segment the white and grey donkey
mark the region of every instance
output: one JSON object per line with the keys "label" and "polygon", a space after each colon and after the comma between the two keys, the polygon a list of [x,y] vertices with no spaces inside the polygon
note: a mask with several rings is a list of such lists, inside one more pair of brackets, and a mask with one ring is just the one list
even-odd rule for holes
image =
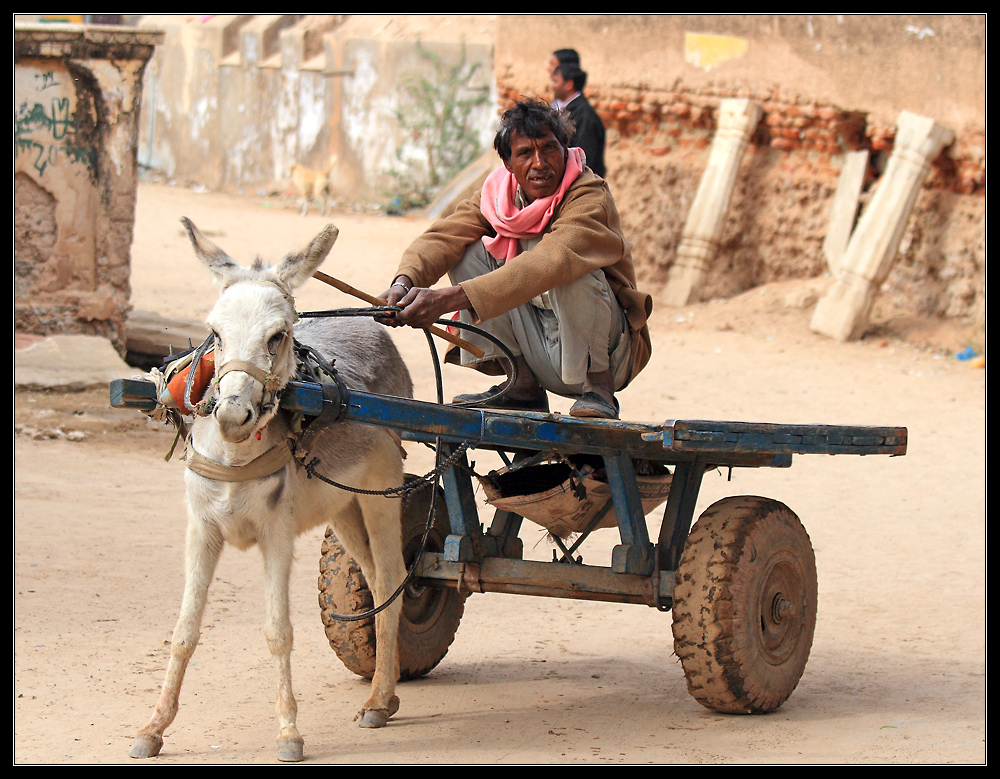
{"label": "white and grey donkey", "polygon": [[[216,404],[211,415],[195,417],[188,442],[188,466],[185,475],[188,516],[185,589],[179,618],[173,633],[168,671],[152,719],[138,734],[129,753],[134,757],[153,757],[161,751],[164,731],[177,715],[179,693],[185,670],[198,642],[208,588],[225,542],[243,550],[256,543],[261,549],[265,573],[265,638],[277,670],[278,760],[295,762],[303,758],[303,741],[296,727],[297,706],[291,687],[290,658],[293,642],[288,590],[295,535],[327,523],[362,568],[377,605],[386,601],[406,576],[401,547],[400,500],[343,491],[312,477],[283,451],[292,433],[287,416],[279,411],[279,392],[294,375],[293,337],[317,349],[337,370],[349,388],[412,398],[412,384],[406,366],[385,329],[366,317],[296,320],[292,290],[309,279],[330,251],[339,231],[330,224],[310,244],[271,267],[257,259],[250,268],[241,267],[184,219],[194,250],[223,290],[207,321],[215,336]],[[310,459],[318,457],[320,473],[343,484],[381,491],[403,483],[402,456],[398,440],[389,430],[345,421],[329,425],[310,446]],[[398,677],[397,633],[402,602],[401,598],[376,616],[377,659],[371,694],[359,713],[361,727],[383,727],[399,707],[395,689]],[[261,476],[258,465],[274,458],[277,470]],[[192,459],[210,464],[208,469],[192,470]]]}

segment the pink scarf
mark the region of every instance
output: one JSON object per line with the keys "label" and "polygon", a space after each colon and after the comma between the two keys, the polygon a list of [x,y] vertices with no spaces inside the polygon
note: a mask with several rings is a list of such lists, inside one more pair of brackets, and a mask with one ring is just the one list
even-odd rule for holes
{"label": "pink scarf", "polygon": [[585,157],[581,148],[574,147],[569,149],[565,172],[558,190],[552,195],[534,201],[522,209],[517,208],[515,201],[518,185],[513,175],[504,167],[499,168],[489,175],[484,184],[481,196],[481,211],[497,233],[495,237],[483,236],[482,240],[490,254],[501,263],[507,262],[518,254],[518,239],[536,237],[543,232],[568,189],[582,171]]}

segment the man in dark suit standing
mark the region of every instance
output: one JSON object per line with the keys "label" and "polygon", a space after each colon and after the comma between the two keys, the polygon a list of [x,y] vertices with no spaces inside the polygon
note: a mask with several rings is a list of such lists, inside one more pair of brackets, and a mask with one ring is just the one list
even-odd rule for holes
{"label": "man in dark suit standing", "polygon": [[565,64],[571,64],[580,67],[580,58],[578,52],[573,49],[566,48],[560,49],[553,52],[547,64],[548,72],[550,79],[555,69],[559,66]]}
{"label": "man in dark suit standing", "polygon": [[600,177],[605,177],[604,151],[605,147],[605,129],[599,116],[582,93],[586,84],[587,74],[577,66],[569,63],[558,66],[553,72],[551,80],[554,96],[553,107],[566,109],[576,129],[575,135],[570,139],[570,145],[582,148],[585,154],[587,166]]}

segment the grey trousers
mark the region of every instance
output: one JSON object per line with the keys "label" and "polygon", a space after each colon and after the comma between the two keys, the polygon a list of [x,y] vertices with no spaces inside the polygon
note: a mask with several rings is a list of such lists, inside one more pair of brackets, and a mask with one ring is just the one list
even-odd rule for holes
{"label": "grey trousers", "polygon": [[[625,316],[602,271],[597,270],[552,290],[524,305],[476,325],[502,342],[516,356],[522,356],[542,386],[555,394],[572,397],[582,394],[587,373],[610,370],[616,389],[628,383],[631,366],[631,339]],[[500,267],[498,261],[490,255],[480,240],[469,245],[462,260],[449,273],[452,285],[477,277]],[[493,343],[464,328],[460,336],[484,350],[484,358],[477,358],[465,351],[461,351],[461,363],[467,366],[500,359],[506,355]],[[475,325],[469,312],[463,310],[460,321]],[[522,251],[534,244],[522,241]]]}

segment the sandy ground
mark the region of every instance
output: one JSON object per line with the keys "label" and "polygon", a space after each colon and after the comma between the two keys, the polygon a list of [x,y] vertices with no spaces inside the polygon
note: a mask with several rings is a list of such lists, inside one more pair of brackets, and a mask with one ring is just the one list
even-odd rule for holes
{"label": "sandy ground", "polygon": [[[599,763],[985,763],[985,600],[985,372],[953,358],[965,335],[926,328],[917,335],[889,321],[859,343],[837,344],[808,331],[808,292],[818,285],[799,282],[755,290],[742,298],[678,310],[656,309],[653,362],[621,396],[624,418],[645,422],[684,417],[779,422],[902,425],[910,431],[906,457],[798,456],[791,469],[740,470],[706,477],[697,511],[726,495],[758,494],[784,501],[802,517],[817,554],[820,613],[810,660],[797,690],[782,708],[767,716],[724,716],[705,709],[689,696],[680,664],[672,651],[670,616],[645,607],[491,594],[471,596],[452,651],[430,676],[401,686],[402,708],[383,731],[360,730],[351,718],[367,695],[366,683],[345,669],[325,641],[315,595],[321,531],[299,539],[293,586],[294,676],[307,763],[567,764]],[[125,763],[132,735],[149,717],[162,677],[181,594],[184,527],[181,461],[164,462],[173,431],[148,422],[139,412],[109,409],[106,389],[70,394],[16,393],[14,575],[14,763]],[[259,553],[228,550],[222,558],[177,717],[156,764],[274,763],[273,671],[263,637]],[[200,320],[214,301],[213,289],[182,235],[179,218],[187,215],[237,258],[276,257],[311,238],[325,223],[315,212],[304,219],[276,200],[225,197],[146,183],[140,189],[134,250],[134,306]],[[425,226],[420,220],[337,214],[341,237],[323,270],[375,295],[386,287],[402,247]],[[418,397],[433,399],[433,374],[422,334],[394,332],[415,377]],[[316,281],[298,295],[300,310],[363,305]],[[585,562],[605,565],[618,533],[603,529],[583,546]],[[480,376],[449,367],[444,374],[447,394],[486,388]],[[545,560],[552,555],[541,528],[525,523],[525,555]],[[412,448],[409,469],[418,471],[429,456]],[[661,511],[647,520],[655,537]]]}

